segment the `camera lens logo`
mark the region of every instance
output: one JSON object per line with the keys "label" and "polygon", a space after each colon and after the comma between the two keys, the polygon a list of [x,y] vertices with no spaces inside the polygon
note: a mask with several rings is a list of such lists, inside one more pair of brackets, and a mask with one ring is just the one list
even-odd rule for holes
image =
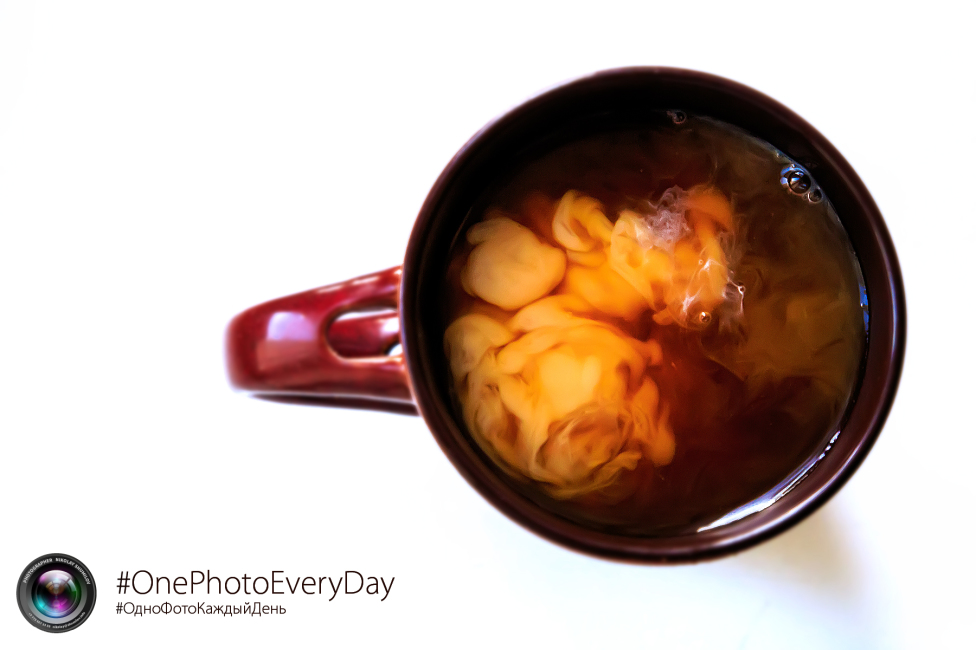
{"label": "camera lens logo", "polygon": [[91,573],[85,565],[75,558],[65,554],[54,553],[41,556],[26,566],[20,575],[17,587],[17,598],[19,607],[26,620],[39,629],[53,633],[65,632],[77,628],[88,619],[96,601],[96,586]]}

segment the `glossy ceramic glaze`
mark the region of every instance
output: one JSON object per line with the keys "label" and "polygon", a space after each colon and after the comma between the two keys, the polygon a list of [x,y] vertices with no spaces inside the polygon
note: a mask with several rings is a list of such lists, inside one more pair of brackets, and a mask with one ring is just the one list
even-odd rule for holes
{"label": "glossy ceramic glaze", "polygon": [[[414,225],[401,273],[396,269],[266,303],[237,316],[228,329],[228,367],[233,386],[254,394],[278,399],[307,400],[408,412],[416,405],[446,455],[476,490],[514,520],[549,539],[572,548],[605,557],[646,562],[694,561],[736,551],[766,539],[799,521],[834,494],[861,463],[880,432],[896,392],[905,346],[905,308],[902,282],[894,249],[879,211],[855,172],[829,142],[802,119],[765,95],[728,80],[696,72],[662,68],[636,68],[607,71],[558,87],[521,105],[478,132],[447,165],[430,192]],[[557,516],[516,492],[468,436],[450,398],[451,383],[442,345],[441,288],[452,240],[466,227],[469,211],[490,180],[509,172],[517,162],[587,132],[640,123],[645,111],[678,109],[728,122],[772,144],[810,170],[838,212],[861,263],[870,305],[870,331],[861,385],[842,429],[799,482],[760,511],[724,525],[690,534],[665,537],[624,537],[586,528]],[[387,316],[365,315],[354,321],[338,318],[357,309],[397,306],[397,283],[403,355],[366,357],[387,351],[395,338]]]}
{"label": "glossy ceramic glaze", "polygon": [[387,351],[399,340],[399,325],[385,314],[366,314],[343,320],[343,315],[371,309],[396,309],[401,273],[399,267],[264,303],[239,314],[229,325],[226,339],[228,372],[231,383],[237,388],[260,396],[316,400],[336,405],[365,405],[375,401],[378,407],[390,402],[396,405],[413,405],[402,355],[386,355]]}

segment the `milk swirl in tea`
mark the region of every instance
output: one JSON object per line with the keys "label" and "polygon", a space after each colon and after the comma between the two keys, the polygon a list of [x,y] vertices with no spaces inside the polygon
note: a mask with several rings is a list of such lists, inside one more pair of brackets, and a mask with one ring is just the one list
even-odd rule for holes
{"label": "milk swirl in tea", "polygon": [[834,209],[806,171],[767,144],[707,118],[675,114],[665,125],[592,135],[560,147],[523,166],[486,195],[483,209],[455,246],[445,289],[450,311],[444,339],[459,414],[476,444],[525,495],[573,520],[627,534],[648,535],[706,527],[779,488],[820,453],[841,422],[856,387],[866,336],[866,303],[856,259]]}

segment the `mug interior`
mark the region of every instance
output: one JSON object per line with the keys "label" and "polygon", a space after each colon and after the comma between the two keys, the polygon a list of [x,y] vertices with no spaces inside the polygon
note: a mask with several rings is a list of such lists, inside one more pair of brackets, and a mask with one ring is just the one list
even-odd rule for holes
{"label": "mug interior", "polygon": [[[480,131],[451,160],[431,190],[414,226],[404,262],[400,301],[402,341],[412,388],[419,409],[444,452],[475,489],[510,517],[542,536],[572,548],[606,557],[653,562],[687,561],[717,556],[750,546],[800,521],[839,489],[861,462],[879,433],[896,391],[904,350],[905,330],[903,290],[895,252],[878,209],[855,172],[826,139],[799,117],[768,97],[739,84],[703,73],[663,68],[635,68],[603,72],[551,90],[512,110]],[[442,287],[454,243],[480,213],[477,203],[491,183],[512,173],[520,162],[586,134],[645,124],[651,112],[680,110],[728,123],[772,145],[809,170],[832,203],[850,239],[861,268],[868,297],[870,323],[860,385],[852,399],[842,428],[825,446],[765,501],[718,524],[691,532],[646,536],[616,534],[582,525],[554,513],[541,498],[530,498],[496,467],[471,438],[451,399],[452,380],[443,348],[445,322]]]}

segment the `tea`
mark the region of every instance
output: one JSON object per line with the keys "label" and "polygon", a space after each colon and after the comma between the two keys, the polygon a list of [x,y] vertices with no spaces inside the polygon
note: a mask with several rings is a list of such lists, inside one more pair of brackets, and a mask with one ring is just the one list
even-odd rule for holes
{"label": "tea", "polygon": [[720,525],[764,506],[799,480],[838,429],[857,384],[866,339],[867,305],[856,257],[832,206],[806,170],[766,143],[710,118],[675,113],[653,125],[592,134],[558,147],[520,166],[486,193],[477,219],[456,243],[445,285],[448,309],[444,339],[459,414],[476,444],[527,497],[576,522],[629,535],[669,534]]}

